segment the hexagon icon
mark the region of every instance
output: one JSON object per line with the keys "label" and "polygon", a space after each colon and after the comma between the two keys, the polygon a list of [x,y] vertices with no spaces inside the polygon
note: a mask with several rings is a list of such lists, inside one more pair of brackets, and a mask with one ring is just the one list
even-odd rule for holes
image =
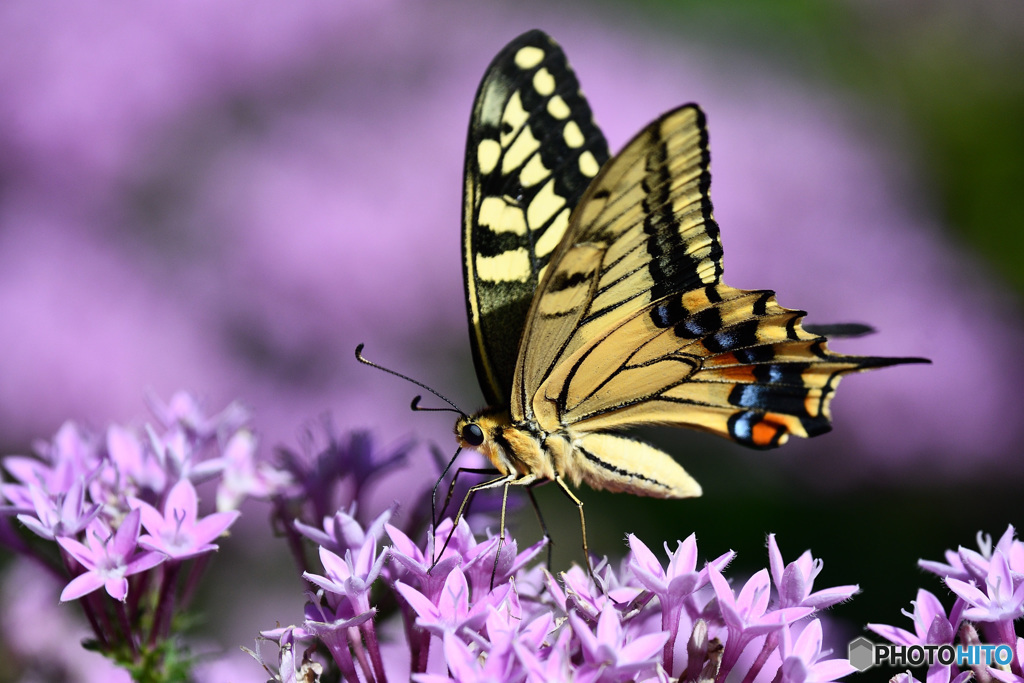
{"label": "hexagon icon", "polygon": [[860,672],[862,672],[874,665],[874,644],[865,637],[860,637],[849,643],[848,650],[848,656],[850,664]]}

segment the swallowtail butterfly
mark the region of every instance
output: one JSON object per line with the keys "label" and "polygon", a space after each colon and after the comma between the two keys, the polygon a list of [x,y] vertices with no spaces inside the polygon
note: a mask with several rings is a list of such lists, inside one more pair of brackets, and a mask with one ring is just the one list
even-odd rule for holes
{"label": "swallowtail butterfly", "polygon": [[[771,290],[739,290],[722,283],[723,252],[709,194],[709,155],[705,116],[696,104],[687,104],[659,116],[612,157],[562,50],[545,34],[534,29],[513,40],[493,59],[479,87],[472,112],[466,153],[463,216],[463,263],[471,345],[479,382],[490,408],[459,418],[454,430],[460,446],[478,450],[492,463],[499,477],[471,488],[460,514],[475,490],[555,482],[583,510],[568,484],[663,498],[700,496],[701,486],[667,453],[618,432],[638,425],[674,425],[707,431],[760,450],[780,446],[791,435],[810,438],[830,430],[829,402],[844,374],[927,359],[838,355],[828,350],[825,337],[801,326],[805,312],[781,307]],[[863,332],[870,328],[851,325],[828,328],[839,335]]]}

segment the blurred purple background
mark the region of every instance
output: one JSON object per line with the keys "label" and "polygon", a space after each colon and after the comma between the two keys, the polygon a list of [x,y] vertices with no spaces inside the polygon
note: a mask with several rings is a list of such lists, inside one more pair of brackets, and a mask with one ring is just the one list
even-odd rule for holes
{"label": "blurred purple background", "polygon": [[[212,412],[238,398],[252,408],[265,447],[294,442],[300,427],[329,410],[340,427],[371,427],[385,443],[411,434],[452,448],[449,418],[407,412],[415,388],[355,363],[353,348],[364,341],[368,357],[427,382],[469,410],[480,404],[467,341],[459,248],[463,148],[472,98],[486,65],[503,44],[523,30],[540,26],[564,46],[613,150],[665,109],[694,100],[708,113],[713,163],[713,195],[726,253],[726,281],[733,286],[775,289],[782,305],[810,311],[808,322],[867,322],[880,333],[832,345],[847,353],[928,356],[935,365],[900,367],[846,380],[833,405],[837,429],[829,436],[756,458],[825,489],[891,476],[949,482],[1019,469],[1009,458],[1019,441],[1020,323],[1016,301],[987,277],[985,265],[942,237],[943,227],[902,141],[908,132],[898,117],[817,83],[814,87],[734,44],[694,46],[621,15],[571,16],[543,7],[453,2],[302,2],[184,0],[173,4],[5,2],[0,7],[0,436],[5,452],[24,452],[33,438],[49,438],[68,417],[99,426],[142,416],[145,391],[167,397],[179,387],[205,397]],[[299,614],[298,589],[290,595],[242,605],[233,617],[243,636]]]}
{"label": "blurred purple background", "polygon": [[[898,144],[901,124],[838,93],[810,87],[739,52],[689,48],[678,40],[531,7],[529,12],[466,3],[246,2],[139,5],[119,1],[95,6],[13,2],[0,7],[0,313],[5,334],[0,361],[0,434],[11,449],[51,432],[69,416],[99,425],[139,415],[142,392],[189,388],[217,407],[236,397],[253,407],[266,443],[290,441],[301,423],[329,409],[343,426],[369,426],[394,435],[412,432],[447,443],[448,423],[404,411],[413,389],[353,362],[351,349],[362,340],[370,357],[421,378],[470,408],[479,401],[468,356],[459,257],[460,178],[468,108],[482,71],[501,44],[527,27],[542,26],[566,48],[613,149],[665,108],[696,100],[708,112],[714,175],[713,195],[726,249],[726,280],[736,287],[775,288],[783,305],[810,310],[809,322],[862,321],[878,327],[879,335],[833,345],[849,353],[930,356],[935,365],[896,368],[846,380],[834,407],[838,426],[828,449],[872,469],[927,465],[930,476],[955,475],[1006,452],[1020,431],[1007,416],[1021,378],[1014,307],[971,258],[944,240]],[[778,460],[802,463],[803,444]]]}

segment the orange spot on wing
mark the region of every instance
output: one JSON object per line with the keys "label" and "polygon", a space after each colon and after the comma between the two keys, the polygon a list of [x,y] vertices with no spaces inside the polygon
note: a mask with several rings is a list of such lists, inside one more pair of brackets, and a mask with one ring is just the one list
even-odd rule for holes
{"label": "orange spot on wing", "polygon": [[721,368],[713,370],[713,376],[726,380],[744,383],[751,383],[755,382],[754,372],[755,366],[749,365],[741,365],[737,366]]}
{"label": "orange spot on wing", "polygon": [[751,436],[752,443],[763,447],[772,445],[777,439],[779,434],[784,432],[786,428],[785,425],[771,421],[770,419],[765,419],[754,425]]}

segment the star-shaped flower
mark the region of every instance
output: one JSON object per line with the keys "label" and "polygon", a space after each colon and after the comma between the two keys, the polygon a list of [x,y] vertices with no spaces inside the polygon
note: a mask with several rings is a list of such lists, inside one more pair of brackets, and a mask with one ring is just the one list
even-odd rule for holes
{"label": "star-shaped flower", "polygon": [[405,600],[410,604],[417,614],[416,624],[439,636],[449,633],[458,633],[464,628],[476,630],[484,623],[488,613],[488,606],[500,603],[507,595],[512,584],[505,584],[489,594],[487,600],[477,600],[470,604],[469,587],[465,575],[459,567],[455,567],[448,575],[436,604],[414,588],[397,581],[395,587]]}
{"label": "star-shaped flower", "polygon": [[819,620],[815,619],[806,625],[794,643],[788,625],[782,629],[782,641],[780,647],[781,662],[779,683],[831,683],[836,680],[853,673],[857,670],[845,659],[834,659],[819,661],[823,655],[821,650],[822,640],[822,628]]}
{"label": "star-shaped flower", "polygon": [[991,622],[1012,621],[1024,615],[1024,581],[1014,591],[1013,582],[1009,566],[1002,552],[997,550],[992,557],[986,579],[986,592],[982,592],[975,585],[947,577],[946,582],[951,590],[971,605],[963,614],[963,618],[975,621]]}
{"label": "star-shaped flower", "polygon": [[73,537],[85,528],[98,514],[101,507],[97,504],[85,505],[85,481],[81,478],[72,484],[67,492],[54,495],[49,495],[36,485],[29,485],[28,489],[34,508],[35,514],[18,514],[17,518],[27,527],[42,538],[53,541],[55,537]]}
{"label": "star-shaped flower", "polygon": [[595,631],[579,616],[575,612],[569,613],[569,621],[582,646],[584,659],[589,666],[606,672],[612,680],[622,680],[644,671],[653,671],[656,664],[656,656],[669,638],[669,633],[664,631],[645,634],[632,639],[627,638],[618,612],[612,604],[607,603],[602,610]]}
{"label": "star-shaped flower", "polygon": [[952,644],[959,621],[952,622],[947,618],[945,610],[936,596],[925,589],[919,589],[916,599],[912,603],[914,608],[913,613],[902,612],[914,621],[914,633],[898,627],[881,624],[867,624],[868,629],[897,644],[906,645],[931,645]]}
{"label": "star-shaped flower", "polygon": [[140,526],[140,511],[136,509],[126,515],[116,532],[106,538],[95,521],[86,532],[86,545],[70,538],[58,537],[57,542],[85,568],[86,572],[72,579],[62,592],[60,600],[65,601],[77,599],[104,586],[109,596],[121,601],[125,600],[128,590],[128,576],[150,569],[164,561],[164,557],[158,552],[138,551],[138,542]]}
{"label": "star-shaped flower", "polygon": [[377,549],[377,538],[368,535],[363,544],[353,556],[352,550],[346,550],[343,558],[323,547],[319,549],[320,558],[325,570],[326,577],[304,572],[303,577],[328,592],[345,598],[351,603],[356,613],[362,613],[370,609],[368,592],[379,575],[389,552],[386,548],[378,554]]}
{"label": "star-shaped flower", "polygon": [[768,634],[813,612],[813,607],[788,607],[767,611],[770,596],[769,575],[767,569],[762,569],[750,578],[736,597],[726,579],[716,567],[709,565],[710,580],[715,592],[728,633],[721,669],[727,675],[738,660],[745,647],[756,637]]}
{"label": "star-shaped flower", "polygon": [[775,534],[769,534],[768,543],[771,574],[779,596],[779,605],[784,608],[801,606],[816,609],[823,609],[844,601],[859,591],[859,585],[847,585],[825,589],[811,593],[815,579],[823,567],[823,560],[813,558],[810,551],[806,551],[796,560],[788,565],[783,566],[783,559],[775,538]]}
{"label": "star-shaped flower", "polygon": [[151,505],[139,499],[131,499],[133,506],[140,511],[142,523],[148,533],[139,538],[139,544],[148,549],[158,551],[176,560],[181,560],[217,550],[218,546],[210,542],[222,534],[241,514],[237,511],[213,513],[201,519],[198,518],[198,498],[194,487],[188,479],[181,479],[168,493],[162,514]]}

